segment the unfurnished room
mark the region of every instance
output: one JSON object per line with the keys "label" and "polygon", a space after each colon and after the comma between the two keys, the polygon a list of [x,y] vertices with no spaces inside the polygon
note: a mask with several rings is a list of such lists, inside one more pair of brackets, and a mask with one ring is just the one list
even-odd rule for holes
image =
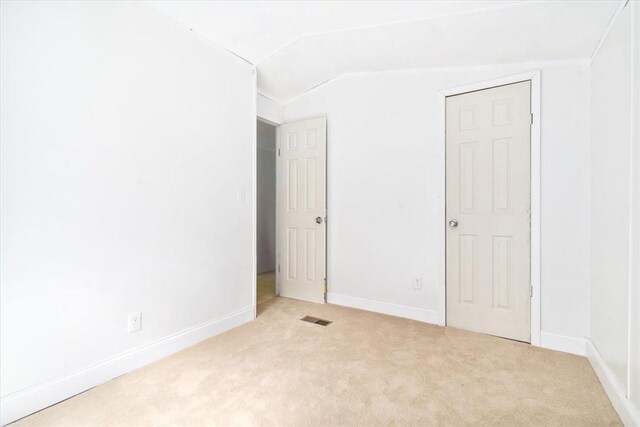
{"label": "unfurnished room", "polygon": [[0,1],[0,426],[633,426],[640,427],[640,0],[280,1]]}

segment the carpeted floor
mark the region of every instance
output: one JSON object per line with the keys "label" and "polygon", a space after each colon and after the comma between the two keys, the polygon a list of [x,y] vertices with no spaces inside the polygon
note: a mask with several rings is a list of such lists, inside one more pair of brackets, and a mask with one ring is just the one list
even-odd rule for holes
{"label": "carpeted floor", "polygon": [[[326,426],[335,425],[500,425],[504,426],[527,425],[621,425],[586,358],[532,347],[522,343],[338,306],[313,304],[282,298],[275,298],[261,305],[257,320],[107,383],[19,421],[16,425],[217,425],[221,426],[250,425]],[[334,321],[327,327],[300,321],[305,314]]]}
{"label": "carpeted floor", "polygon": [[271,299],[275,298],[276,278],[276,274],[274,270],[270,272],[262,273],[257,275],[256,286],[257,284],[257,303],[260,304],[265,302]]}

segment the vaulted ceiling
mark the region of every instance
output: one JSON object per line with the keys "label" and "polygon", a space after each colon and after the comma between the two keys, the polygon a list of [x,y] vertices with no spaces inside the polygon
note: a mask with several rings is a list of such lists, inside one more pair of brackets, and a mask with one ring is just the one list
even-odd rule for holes
{"label": "vaulted ceiling", "polygon": [[149,1],[151,5],[209,39],[257,65],[259,92],[285,103],[290,99],[338,75],[350,72],[485,65],[525,62],[590,58],[618,6],[620,1],[556,1],[373,1],[345,2],[330,1],[268,2],[240,1],[228,2],[184,1]]}

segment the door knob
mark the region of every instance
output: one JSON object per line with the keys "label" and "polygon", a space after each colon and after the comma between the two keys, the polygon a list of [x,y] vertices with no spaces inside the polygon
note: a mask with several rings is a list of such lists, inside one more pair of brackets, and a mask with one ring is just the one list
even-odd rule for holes
{"label": "door knob", "polygon": [[317,224],[321,224],[323,221],[322,217],[316,217],[315,221]]}
{"label": "door knob", "polygon": [[458,224],[458,221],[455,219],[453,219],[449,221],[449,226],[452,228],[457,228]]}

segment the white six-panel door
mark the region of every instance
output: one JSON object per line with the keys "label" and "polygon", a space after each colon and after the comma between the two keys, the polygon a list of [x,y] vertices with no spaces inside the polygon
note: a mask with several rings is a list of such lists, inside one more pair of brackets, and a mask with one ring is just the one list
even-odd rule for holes
{"label": "white six-panel door", "polygon": [[277,128],[277,139],[278,155],[277,159],[278,181],[277,231],[278,237],[278,284],[280,296],[321,303],[325,302],[326,222],[326,118],[317,118],[308,120],[287,123]]}
{"label": "white six-panel door", "polygon": [[531,82],[527,81],[448,97],[446,97],[446,284],[447,325],[523,341],[530,342],[530,138],[531,115],[530,100]]}

